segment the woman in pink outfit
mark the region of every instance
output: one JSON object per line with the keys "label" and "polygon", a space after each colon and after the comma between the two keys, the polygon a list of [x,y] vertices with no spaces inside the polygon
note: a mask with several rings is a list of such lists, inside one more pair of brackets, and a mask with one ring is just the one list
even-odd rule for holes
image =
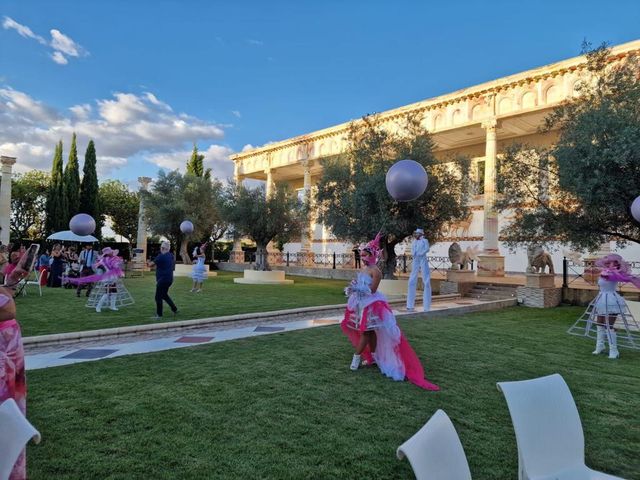
{"label": "woman in pink outfit", "polygon": [[385,297],[378,289],[382,274],[376,264],[381,252],[379,245],[380,233],[361,250],[361,258],[363,266],[357,276],[345,290],[349,298],[341,327],[356,349],[351,364],[351,370],[357,370],[363,359],[366,364],[377,364],[383,374],[397,381],[402,381],[406,378],[417,386],[429,390],[439,390],[438,386],[425,379],[422,364],[397,325],[395,317]]}
{"label": "woman in pink outfit", "polygon": [[[26,384],[24,355],[20,327],[16,320],[16,308],[13,299],[13,291],[7,288],[0,287],[0,404],[9,399],[15,400],[22,413],[26,415]],[[23,450],[12,470],[9,480],[26,480],[26,462],[25,451]]]}

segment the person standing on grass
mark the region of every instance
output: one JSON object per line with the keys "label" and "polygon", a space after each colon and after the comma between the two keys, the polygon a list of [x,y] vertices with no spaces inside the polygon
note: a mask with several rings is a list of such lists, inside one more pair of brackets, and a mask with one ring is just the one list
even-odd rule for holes
{"label": "person standing on grass", "polygon": [[161,242],[160,253],[153,261],[148,262],[149,266],[156,265],[156,290],[155,294],[156,308],[156,315],[153,319],[158,319],[162,318],[163,312],[163,301],[166,301],[175,316],[178,311],[176,306],[168,294],[169,289],[173,282],[173,272],[175,264],[175,257],[170,251],[170,245],[168,241]]}
{"label": "person standing on grass", "polygon": [[427,390],[438,391],[439,387],[425,379],[421,362],[398,326],[394,315],[384,295],[378,289],[382,274],[376,264],[381,255],[380,233],[361,250],[361,258],[364,265],[357,276],[345,290],[345,294],[349,297],[341,327],[343,331],[348,337],[355,349],[350,368],[355,371],[359,369],[362,359],[369,365],[377,364],[383,374],[397,381],[402,381],[406,378],[412,383]]}
{"label": "person standing on grass", "polygon": [[[0,287],[0,404],[9,399],[15,400],[21,412],[26,416],[26,383],[24,353],[20,327],[16,320],[16,308],[13,298],[13,292],[8,288]],[[11,480],[26,479],[26,450],[23,450],[14,465],[9,478]]]}
{"label": "person standing on grass", "polygon": [[430,272],[427,254],[429,250],[429,243],[424,236],[424,230],[418,227],[413,234],[415,239],[412,245],[412,264],[410,277],[408,283],[408,290],[406,307],[407,311],[414,311],[418,277],[422,272],[423,286],[423,311],[426,312],[430,310],[431,304],[431,295]]}

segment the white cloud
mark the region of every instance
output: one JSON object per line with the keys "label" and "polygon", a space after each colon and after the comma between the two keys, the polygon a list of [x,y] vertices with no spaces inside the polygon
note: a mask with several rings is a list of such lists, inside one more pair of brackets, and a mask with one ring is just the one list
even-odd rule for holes
{"label": "white cloud", "polygon": [[56,29],[50,29],[51,41],[47,42],[43,37],[34,33],[29,27],[20,24],[11,18],[5,16],[2,23],[3,29],[12,29],[25,38],[31,38],[43,45],[51,47],[54,50],[49,55],[54,62],[60,65],[68,65],[68,57],[78,57],[88,55],[88,51],[68,36]]}
{"label": "white cloud", "polygon": [[[229,157],[234,152],[231,148],[219,145],[211,145],[205,150],[199,150],[199,153],[204,154],[204,168],[211,168],[213,176],[221,180],[225,180],[233,177],[233,163]],[[172,170],[178,169],[184,171],[186,164],[192,154],[192,149],[183,149],[169,152],[165,152],[154,154],[147,156],[147,161],[165,169]]]}
{"label": "white cloud", "polygon": [[76,105],[69,108],[69,110],[73,112],[78,119],[84,120],[88,119],[92,111],[92,109],[91,105],[87,104],[83,104],[79,105]]}
{"label": "white cloud", "polygon": [[[204,153],[206,166],[212,168],[216,177],[225,178],[234,172],[228,156],[232,152],[228,147],[212,144],[224,137],[224,131],[220,126],[184,113],[174,113],[171,107],[149,92],[141,94],[118,92],[112,98],[95,100],[96,108],[89,104],[73,105],[61,113],[23,92],[6,87],[0,89],[0,154],[18,157],[16,171],[32,168],[50,170],[54,145],[62,138],[65,145],[65,154],[73,132],[78,134],[78,149],[81,159],[89,139],[94,139],[98,156],[98,171],[103,177],[127,164],[130,158],[143,156],[149,158],[152,163],[169,168],[183,167],[189,157],[193,142],[210,145]],[[156,173],[149,171],[147,175]]]}
{"label": "white cloud", "polygon": [[232,110],[231,112],[235,117],[240,118],[241,118],[241,113],[237,110]]}
{"label": "white cloud", "polygon": [[53,49],[72,57],[77,57],[87,54],[86,50],[66,35],[55,29],[51,29],[50,32],[52,40],[50,44]]}
{"label": "white cloud", "polygon": [[14,29],[17,33],[26,38],[30,38],[35,40],[44,45],[48,45],[47,44],[46,40],[42,37],[36,34],[28,27],[20,24],[11,18],[6,16],[4,16],[2,25],[4,29]]}
{"label": "white cloud", "polygon": [[62,53],[58,51],[54,51],[51,55],[51,57],[55,63],[62,65],[64,65],[68,64],[68,60],[66,58]]}

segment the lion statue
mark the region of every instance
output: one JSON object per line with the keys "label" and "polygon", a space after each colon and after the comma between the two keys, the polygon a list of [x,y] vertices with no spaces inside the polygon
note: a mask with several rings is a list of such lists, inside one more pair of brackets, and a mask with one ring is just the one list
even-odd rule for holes
{"label": "lion statue", "polygon": [[471,268],[473,261],[477,260],[477,255],[479,251],[479,247],[469,247],[463,252],[460,246],[456,241],[449,248],[448,252],[452,270],[466,270]]}
{"label": "lion statue", "polygon": [[548,267],[548,274],[554,274],[554,268],[551,256],[549,253],[545,252],[541,245],[530,245],[527,250],[528,262],[527,273],[532,273],[541,274],[545,273],[545,267]]}

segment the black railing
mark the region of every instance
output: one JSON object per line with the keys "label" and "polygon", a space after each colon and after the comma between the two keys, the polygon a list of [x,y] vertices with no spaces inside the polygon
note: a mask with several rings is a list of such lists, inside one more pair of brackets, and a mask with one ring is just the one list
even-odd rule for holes
{"label": "black railing", "polygon": [[[595,260],[583,260],[576,262],[566,257],[563,257],[563,282],[562,286],[567,287],[573,283],[581,279],[586,283],[592,285],[597,285],[597,283],[601,269],[595,265]],[[640,261],[628,261],[633,275],[640,275]]]}

